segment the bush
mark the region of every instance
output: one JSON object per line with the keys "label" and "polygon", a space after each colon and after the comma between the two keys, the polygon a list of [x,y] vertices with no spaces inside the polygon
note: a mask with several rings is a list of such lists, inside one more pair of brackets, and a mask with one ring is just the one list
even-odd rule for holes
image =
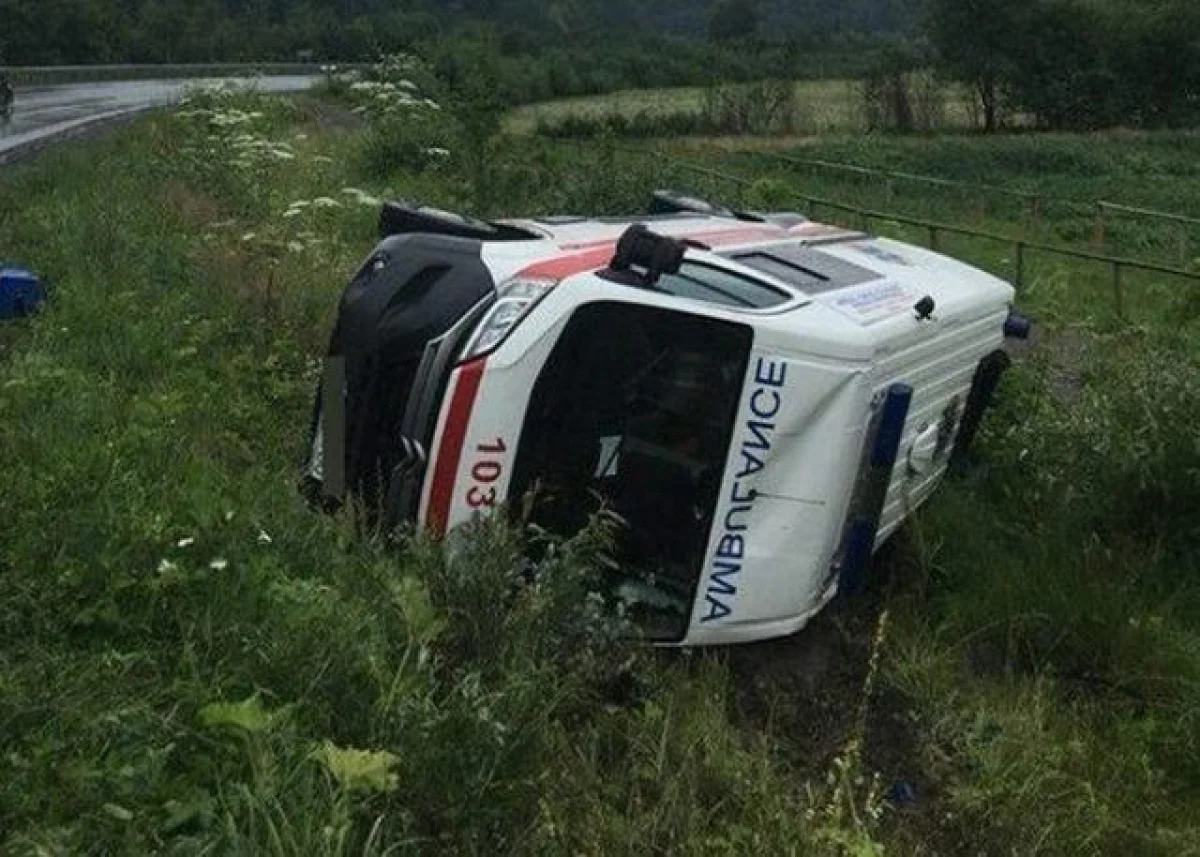
{"label": "bush", "polygon": [[1058,129],[1089,130],[1120,125],[1150,126],[1177,125],[1196,121],[1198,113],[1194,95],[1200,79],[1200,8],[1188,0],[1167,0],[1155,4],[1115,3],[1098,4],[1080,0],[1043,0],[1033,3],[992,4],[939,0],[932,4],[927,31],[938,46],[941,71],[971,86],[984,103],[989,130],[995,130],[999,109],[1006,104],[1033,117],[1040,126]]}
{"label": "bush", "polygon": [[1193,511],[1200,505],[1200,442],[1193,427],[1200,416],[1200,361],[1193,336],[1124,334],[1110,337],[1059,331],[1045,334],[1063,354],[1080,353],[1078,382],[1063,378],[1061,360],[1017,370],[1004,382],[1001,410],[985,425],[986,477],[947,487],[951,496],[922,515],[917,527],[917,581],[900,603],[902,636],[889,669],[891,682],[918,703],[939,782],[967,840],[993,839],[1018,852],[1174,854],[1186,849],[1194,796],[1179,784],[1195,781],[1200,768],[1193,730],[1200,703],[1200,640],[1196,628],[1199,526]]}
{"label": "bush", "polygon": [[914,75],[917,69],[917,59],[914,53],[901,47],[894,47],[887,51],[872,65],[859,85],[865,125],[868,131],[885,131],[901,133],[910,133],[918,129],[913,89]]}
{"label": "bush", "polygon": [[371,127],[361,140],[359,156],[362,169],[371,177],[385,177],[399,171],[419,172],[444,162],[449,155],[454,124],[443,114],[442,106],[430,96],[438,87],[427,66],[415,57],[404,55],[389,55],[383,57],[364,74],[353,79],[346,85],[346,93],[355,110],[369,119]]}
{"label": "bush", "polygon": [[734,135],[759,135],[782,134],[794,131],[800,123],[800,107],[794,83],[789,80],[770,79],[747,85],[712,86],[706,89],[701,113],[707,126],[715,133]]}
{"label": "bush", "polygon": [[767,80],[752,84],[732,84],[707,87],[699,110],[644,108],[633,114],[615,113],[604,115],[570,114],[554,119],[539,118],[537,134],[553,138],[588,138],[607,137],[637,139],[689,136],[713,136],[772,135],[793,133],[803,125],[804,118],[794,82],[785,80]]}

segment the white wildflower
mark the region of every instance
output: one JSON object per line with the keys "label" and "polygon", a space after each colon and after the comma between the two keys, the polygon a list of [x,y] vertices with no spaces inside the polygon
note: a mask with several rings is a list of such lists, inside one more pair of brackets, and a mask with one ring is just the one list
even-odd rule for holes
{"label": "white wildflower", "polygon": [[380,206],[382,203],[380,199],[365,192],[357,188],[348,188],[342,188],[342,193],[353,198],[356,203],[363,206],[376,207]]}
{"label": "white wildflower", "polygon": [[175,544],[179,548],[186,548],[190,547],[195,544],[196,539],[190,536],[181,539]]}
{"label": "white wildflower", "polygon": [[208,563],[211,570],[218,571],[223,571],[228,568],[229,562],[222,558],[217,558]]}

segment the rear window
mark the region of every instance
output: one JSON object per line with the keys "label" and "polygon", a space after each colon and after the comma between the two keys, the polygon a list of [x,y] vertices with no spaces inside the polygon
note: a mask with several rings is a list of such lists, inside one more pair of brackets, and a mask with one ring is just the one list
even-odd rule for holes
{"label": "rear window", "polygon": [[692,262],[685,262],[678,274],[663,274],[652,288],[657,291],[676,296],[742,309],[766,309],[786,303],[793,296],[763,283],[713,266]]}

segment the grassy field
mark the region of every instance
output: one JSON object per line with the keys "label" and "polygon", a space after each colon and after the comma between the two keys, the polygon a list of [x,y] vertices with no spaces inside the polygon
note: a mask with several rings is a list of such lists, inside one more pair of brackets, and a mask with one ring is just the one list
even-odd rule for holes
{"label": "grassy field", "polygon": [[[533,133],[541,127],[553,127],[570,118],[600,120],[611,117],[635,118],[639,116],[657,117],[674,114],[701,114],[712,92],[702,87],[683,87],[657,90],[631,90],[602,95],[559,100],[520,107],[512,112],[506,120],[506,129],[511,133]],[[866,128],[859,81],[830,79],[798,81],[794,84],[797,113],[792,133],[806,135],[855,132]],[[974,126],[965,94],[956,87],[939,87],[944,103],[944,112],[938,123],[944,130],[965,129]]]}
{"label": "grassy field", "polygon": [[[341,286],[371,246],[377,199],[396,195],[491,214],[629,211],[664,183],[718,196],[731,189],[639,156],[518,139],[499,141],[472,164],[451,130],[435,122],[386,133],[329,104],[234,95],[190,106],[191,116],[154,117],[86,149],[65,147],[0,176],[0,256],[36,267],[51,280],[52,304],[38,320],[0,327],[0,753],[0,854],[347,854],[1200,854],[1200,464],[1200,301],[1164,283],[1135,280],[1136,325],[1117,320],[1092,269],[1062,260],[1035,265],[1022,304],[1042,321],[1041,341],[1010,376],[970,476],[955,482],[879,557],[869,595],[831,610],[797,638],[727,652],[654,654],[620,640],[621,617],[587,593],[607,536],[602,525],[550,553],[530,578],[515,571],[523,534],[481,529],[453,559],[417,539],[395,551],[304,508],[294,489],[319,359]],[[1131,138],[822,142],[812,153],[1122,198],[1184,206],[1196,191],[1173,179],[1194,148],[1186,134]],[[760,182],[739,192],[747,203],[789,202],[798,192],[876,200],[855,180],[796,176],[726,148],[688,146],[687,155],[711,166],[758,171]],[[951,219],[971,203],[911,192],[891,202]],[[979,215],[991,228],[1032,229],[1021,212],[995,205]],[[1003,253],[968,244],[948,248],[1001,270]],[[1038,228],[1070,241],[1070,220],[1048,211]],[[1157,236],[1113,235],[1112,241],[1158,253]]]}
{"label": "grassy field", "polygon": [[[1200,136],[1194,132],[1146,133],[1121,131],[1087,136],[1018,134],[989,139],[960,136],[925,138],[836,137],[813,140],[791,150],[759,152],[731,151],[715,160],[723,168],[763,180],[774,180],[804,193],[896,213],[1026,235],[1136,258],[1150,258],[1186,268],[1200,261],[1200,230],[1196,225],[1122,213],[1109,213],[1097,243],[1095,202],[1103,201],[1188,215],[1200,210],[1200,185],[1196,182]],[[889,180],[785,162],[776,155],[861,166],[961,182],[964,186],[939,187],[903,179]],[[694,151],[712,165],[714,147],[699,141],[670,147],[683,157]],[[1040,197],[1035,209],[1027,196],[1004,194],[1004,190]]]}

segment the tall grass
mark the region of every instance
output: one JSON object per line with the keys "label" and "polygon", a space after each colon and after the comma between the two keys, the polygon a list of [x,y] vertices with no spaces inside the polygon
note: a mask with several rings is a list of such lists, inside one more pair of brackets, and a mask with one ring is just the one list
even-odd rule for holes
{"label": "tall grass", "polygon": [[181,115],[151,119],[88,149],[65,148],[0,178],[0,194],[22,204],[0,206],[0,246],[47,276],[53,297],[44,315],[6,330],[0,369],[0,455],[6,470],[0,509],[0,826],[3,853],[459,854],[831,852],[833,840],[871,843],[873,820],[806,821],[823,797],[732,718],[728,672],[712,657],[660,658],[629,640],[618,606],[604,599],[594,579],[610,538],[603,520],[567,542],[493,525],[471,531],[452,554],[417,537],[385,542],[306,509],[294,487],[317,365],[342,283],[370,247],[375,208],[370,194],[411,193],[454,200],[467,181],[434,172],[365,175],[358,132],[328,130],[327,106],[234,94],[197,97]]}

